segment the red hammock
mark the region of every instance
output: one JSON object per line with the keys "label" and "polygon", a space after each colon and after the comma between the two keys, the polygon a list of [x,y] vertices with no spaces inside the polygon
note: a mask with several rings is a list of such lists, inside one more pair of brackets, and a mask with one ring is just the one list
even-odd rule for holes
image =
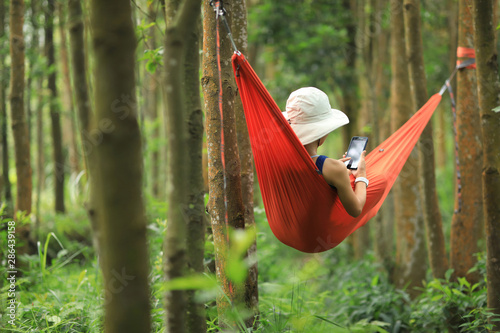
{"label": "red hammock", "polygon": [[[398,130],[366,156],[367,174],[370,184],[367,190],[367,199],[361,215],[354,219],[344,209],[335,190],[331,189],[322,176],[318,174],[316,166],[288,123],[282,115],[280,110],[244,56],[235,53],[232,58],[233,67],[247,122],[256,169],[265,209],[270,227],[276,237],[285,244],[303,252],[321,252],[335,247],[349,235],[364,224],[377,213],[425,127],[441,99],[441,94],[436,94]],[[351,183],[354,188],[354,177],[351,176]]]}

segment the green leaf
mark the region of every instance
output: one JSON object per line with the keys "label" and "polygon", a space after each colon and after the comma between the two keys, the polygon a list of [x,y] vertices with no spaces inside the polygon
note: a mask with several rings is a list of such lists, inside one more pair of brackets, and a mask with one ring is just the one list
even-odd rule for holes
{"label": "green leaf", "polygon": [[229,279],[238,284],[239,283],[243,283],[246,279],[248,271],[248,269],[244,261],[240,259],[233,256],[233,257],[228,260],[226,268],[226,273]]}
{"label": "green leaf", "polygon": [[256,235],[254,229],[247,229],[243,230],[232,230],[230,235],[231,241],[230,239],[231,245],[231,254],[237,256],[243,257],[248,249],[252,245],[255,240]]}
{"label": "green leaf", "polygon": [[60,317],[53,315],[55,316],[47,316],[47,320],[50,322],[53,322],[55,326],[61,322],[61,318]]}
{"label": "green leaf", "polygon": [[448,269],[445,274],[445,277],[447,281],[449,281],[454,271],[453,269]]}
{"label": "green leaf", "polygon": [[343,328],[344,328],[344,327],[324,317],[317,315],[312,315],[315,317],[326,322],[338,327]]}
{"label": "green leaf", "polygon": [[156,70],[157,66],[157,63],[153,61],[148,61],[146,65],[146,69],[149,73],[154,74]]}
{"label": "green leaf", "polygon": [[84,270],[82,270],[80,274],[79,274],[77,287],[76,290],[78,291],[81,286],[86,279],[86,275],[87,271],[85,268]]}
{"label": "green leaf", "polygon": [[465,277],[462,277],[458,278],[458,279],[460,286],[465,286],[469,288],[470,288],[470,284]]}
{"label": "green leaf", "polygon": [[491,110],[497,113],[500,112],[500,106],[495,107],[497,108],[495,108]]}
{"label": "green leaf", "polygon": [[212,276],[201,274],[198,274],[189,276],[176,278],[165,282],[165,290],[208,290],[216,288],[217,284],[216,279]]}

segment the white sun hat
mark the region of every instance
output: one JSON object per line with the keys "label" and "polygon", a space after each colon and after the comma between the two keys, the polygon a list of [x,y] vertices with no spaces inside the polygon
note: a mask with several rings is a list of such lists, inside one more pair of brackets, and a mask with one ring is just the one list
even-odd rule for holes
{"label": "white sun hat", "polygon": [[328,97],[324,92],[317,88],[313,87],[304,87],[292,92],[289,97],[286,104],[286,111],[282,113],[289,123],[303,145],[306,145],[323,137],[336,129],[349,123],[349,119],[342,111],[331,108]]}

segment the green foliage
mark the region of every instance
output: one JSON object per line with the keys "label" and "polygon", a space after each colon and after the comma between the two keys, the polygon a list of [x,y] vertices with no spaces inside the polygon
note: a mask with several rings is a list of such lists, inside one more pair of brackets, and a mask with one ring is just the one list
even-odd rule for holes
{"label": "green foliage", "polygon": [[[26,264],[22,277],[18,275],[16,282],[16,296],[17,308],[14,328],[7,324],[8,317],[3,315],[0,319],[0,326],[11,328],[12,332],[29,332],[33,331],[46,332],[101,332],[102,300],[100,295],[102,288],[97,268],[97,260],[91,255],[81,262],[76,256],[90,254],[91,251],[78,250],[70,253],[67,248],[75,249],[75,246],[65,246],[63,241],[54,233],[49,232],[42,247],[39,241],[38,255],[26,255],[21,258]],[[8,286],[4,285],[0,292],[0,303],[2,310],[6,309],[6,302],[8,298]],[[54,257],[51,247],[51,238],[57,239],[56,245],[59,250]],[[2,265],[0,271],[4,277],[6,265]],[[2,230],[0,237],[5,237]],[[79,263],[86,263],[83,267]]]}
{"label": "green foliage", "polygon": [[261,312],[260,323],[260,331],[266,332],[403,332],[408,327],[410,316],[409,298],[405,291],[396,291],[371,255],[359,262],[347,260],[347,244],[342,244],[333,250],[317,255],[303,254],[279,243],[272,235],[265,219],[264,212],[260,209],[256,209],[256,220],[261,231],[257,237],[259,264],[260,308]]}
{"label": "green foliage", "polygon": [[316,86],[326,91],[332,92],[332,78],[337,86],[350,85],[355,74],[349,72],[345,65],[346,59],[352,56],[357,50],[347,47],[348,35],[346,25],[353,20],[351,11],[345,8],[340,1],[331,2],[311,1],[304,4],[295,0],[278,1],[264,0],[253,6],[249,14],[249,41],[269,46],[266,56],[273,63],[277,65],[275,82],[270,82],[270,87],[276,100],[285,100],[289,93],[301,86]]}
{"label": "green foliage", "polygon": [[[359,261],[349,261],[347,243],[327,252],[313,255],[300,253],[278,242],[268,227],[264,211],[257,207],[256,212],[259,268],[260,316],[254,330],[245,329],[243,323],[248,314],[245,309],[231,308],[229,316],[238,324],[238,332],[326,332],[330,333],[365,332],[445,332],[450,325],[457,332],[488,332],[488,321],[493,315],[486,307],[486,284],[484,280],[472,285],[462,277],[453,283],[450,270],[445,280],[431,280],[425,284],[421,296],[412,302],[404,290],[396,290],[373,256],[369,255]],[[16,326],[12,332],[40,331],[45,332],[98,332],[102,331],[103,297],[102,281],[94,251],[71,236],[70,230],[89,223],[84,211],[75,209],[71,216],[45,214],[42,218],[47,224],[41,231],[43,241],[39,246],[39,254],[25,257],[27,268],[24,276],[17,281],[18,303]],[[215,300],[219,288],[213,274],[192,275],[166,283],[163,276],[162,247],[163,237],[167,229],[167,221],[161,218],[167,209],[166,203],[149,198],[147,202],[148,220],[148,234],[151,263],[150,273],[153,332],[162,332],[164,324],[163,295],[167,289],[196,289],[197,300],[206,304],[208,333],[220,331]],[[235,264],[232,279],[241,281],[249,265],[243,255],[255,236],[251,233],[238,231],[231,234],[233,256]],[[479,276],[485,277],[485,258],[480,254],[475,270]],[[0,291],[0,307],[5,310],[8,286],[3,286]],[[207,259],[213,255],[213,243],[207,238]],[[5,239],[6,231],[0,228],[0,238]],[[4,326],[6,316],[0,320]]]}
{"label": "green foliage", "polygon": [[[50,232],[47,236],[43,250],[39,241],[37,244],[38,251],[40,263],[40,270],[42,277],[43,281],[44,277],[48,272],[46,268],[47,264],[47,259],[48,247],[50,239],[53,236],[59,244],[63,250],[60,253],[64,253],[64,251],[65,251],[63,246],[57,237],[53,232]],[[59,252],[58,254],[58,258],[59,258]]]}
{"label": "green foliage", "polygon": [[146,22],[146,18],[142,18],[144,19],[141,19],[140,23],[136,25],[136,36],[138,40],[144,39],[145,43],[146,42],[151,38],[151,34],[153,33],[153,29],[155,28],[156,24],[156,22]]}
{"label": "green foliage", "polygon": [[163,46],[162,46],[155,49],[151,49],[145,50],[143,56],[138,60],[141,61],[146,61],[146,63],[145,67],[148,72],[152,74],[154,74],[156,71],[158,67],[163,65],[163,54],[164,50]]}
{"label": "green foliage", "polygon": [[248,250],[255,240],[255,234],[252,228],[248,230],[231,230],[230,235],[230,246],[228,258],[227,257],[226,273],[230,280],[237,284],[241,284],[246,280],[248,273],[248,269],[250,265],[245,259]]}
{"label": "green foliage", "polygon": [[[487,301],[486,284],[485,278],[478,283],[472,284],[462,277],[455,281],[451,280],[452,270],[448,270],[445,280],[438,279],[434,279],[424,284],[421,295],[412,303],[411,323],[412,332],[438,332],[450,329],[455,332],[487,332],[492,328],[488,323],[488,319],[500,320],[500,317],[495,318],[494,314],[486,308]],[[478,271],[481,276],[485,276],[485,258],[480,254],[477,265],[473,269],[473,271]]]}
{"label": "green foliage", "polygon": [[171,290],[207,290],[216,289],[218,285],[215,276],[211,275],[203,274],[195,274],[170,280],[165,282],[165,287],[164,287],[166,291]]}

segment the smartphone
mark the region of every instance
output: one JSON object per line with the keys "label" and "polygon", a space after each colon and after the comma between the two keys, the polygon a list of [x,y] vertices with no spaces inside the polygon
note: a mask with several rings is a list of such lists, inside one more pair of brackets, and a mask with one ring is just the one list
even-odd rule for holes
{"label": "smartphone", "polygon": [[346,165],[348,169],[356,170],[357,169],[361,154],[366,148],[368,140],[368,139],[369,138],[365,137],[354,136],[351,140],[347,152],[346,157],[351,157],[351,159],[347,161],[344,162]]}

